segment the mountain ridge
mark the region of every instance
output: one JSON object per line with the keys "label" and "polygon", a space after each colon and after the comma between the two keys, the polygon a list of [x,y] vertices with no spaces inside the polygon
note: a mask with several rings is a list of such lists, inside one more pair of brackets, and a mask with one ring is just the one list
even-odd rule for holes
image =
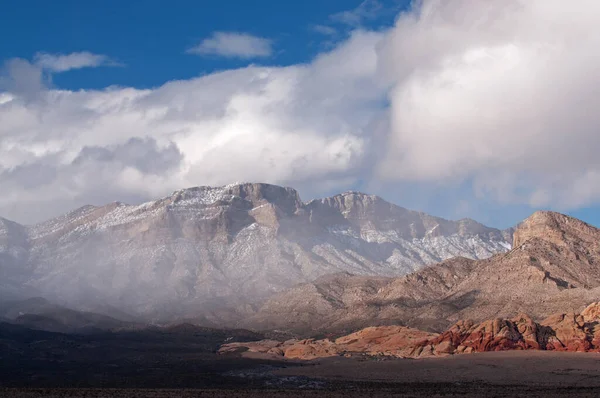
{"label": "mountain ridge", "polygon": [[[144,314],[152,319],[169,314],[176,316],[207,316],[218,324],[220,320],[213,309],[217,302],[225,303],[234,318],[253,311],[247,302],[263,299],[292,286],[330,273],[345,272],[360,275],[396,276],[406,274],[427,264],[458,255],[481,259],[509,249],[510,245],[502,231],[468,221],[451,221],[402,208],[373,195],[351,192],[303,202],[294,188],[265,184],[242,183],[216,187],[201,186],[175,191],[169,196],[137,205],[128,205],[116,202],[101,206],[84,206],[56,218],[28,227],[20,226],[28,235],[0,250],[0,256],[11,256],[13,267],[0,263],[0,271],[17,282],[60,304],[89,305],[96,302],[125,309],[135,315]],[[22,257],[11,255],[20,246],[28,248]]]}

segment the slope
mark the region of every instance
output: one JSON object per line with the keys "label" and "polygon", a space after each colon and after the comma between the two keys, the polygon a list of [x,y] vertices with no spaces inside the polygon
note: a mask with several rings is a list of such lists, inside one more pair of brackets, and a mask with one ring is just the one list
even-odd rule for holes
{"label": "slope", "polygon": [[476,321],[497,317],[510,317],[522,312],[528,313],[536,320],[558,312],[579,312],[587,303],[600,300],[600,230],[581,221],[561,214],[549,212],[536,212],[516,228],[514,236],[515,248],[509,252],[481,260],[458,258],[448,260],[400,278],[378,279],[341,275],[298,286],[269,299],[256,314],[242,324],[260,329],[288,329],[305,334],[317,331],[346,331],[370,325],[403,324],[427,330],[440,331],[460,319],[472,319]]}

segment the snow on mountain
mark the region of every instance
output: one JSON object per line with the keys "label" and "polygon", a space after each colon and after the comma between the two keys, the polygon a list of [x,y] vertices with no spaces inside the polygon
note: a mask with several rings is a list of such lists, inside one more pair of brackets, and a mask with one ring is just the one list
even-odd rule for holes
{"label": "snow on mountain", "polygon": [[139,205],[128,205],[116,202],[101,207],[87,206],[35,226],[26,227],[0,219],[0,272],[27,287],[41,291],[46,297],[75,307],[97,303],[114,306],[133,313],[156,317],[193,315],[214,316],[209,311],[225,306],[233,312],[246,311],[247,300],[264,298],[296,284],[311,281],[325,274],[344,272],[361,275],[400,276],[431,263],[452,257],[485,258],[510,248],[510,238],[498,230],[486,227],[472,220],[450,221],[401,208],[375,196],[352,192],[303,203],[295,190],[272,185],[244,183],[218,187],[198,187],[177,191],[165,198]]}

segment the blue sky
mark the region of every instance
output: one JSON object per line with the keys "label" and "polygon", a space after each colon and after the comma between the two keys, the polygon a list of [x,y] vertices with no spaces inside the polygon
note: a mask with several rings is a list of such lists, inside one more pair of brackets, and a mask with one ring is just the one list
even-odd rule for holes
{"label": "blue sky", "polygon": [[399,205],[452,219],[471,217],[494,227],[511,227],[537,209],[554,209],[600,226],[600,139],[596,133],[600,118],[594,117],[600,83],[593,78],[600,63],[600,41],[585,33],[597,25],[595,3],[586,1],[589,11],[571,10],[559,1],[517,0],[522,7],[511,8],[503,1],[482,2],[425,0],[413,9],[409,0],[205,1],[178,0],[22,1],[3,4],[0,25],[0,48],[0,182],[10,194],[0,198],[0,216],[27,223],[36,222],[88,203],[97,205],[116,200],[134,203],[154,199],[186,186],[226,184],[235,181],[261,181],[296,187],[305,200],[354,189],[377,194]]}
{"label": "blue sky", "polygon": [[[82,51],[108,55],[127,66],[122,68],[109,68],[100,70],[84,69],[53,77],[57,86],[68,89],[101,88],[112,85],[131,86],[141,88],[153,87],[175,79],[186,79],[219,70],[246,66],[249,62],[244,59],[193,56],[184,52],[216,31],[242,32],[272,40],[274,54],[266,58],[251,61],[263,65],[290,65],[309,61],[332,41],[342,40],[352,26],[331,18],[332,15],[359,7],[363,0],[310,0],[298,2],[271,0],[246,1],[242,0],[211,1],[207,0],[131,0],[127,1],[109,0],[100,2],[69,0],[50,1],[36,0],[7,2],[2,7],[1,35],[12,39],[0,41],[0,59],[27,58],[40,51],[51,53],[70,53]],[[387,0],[380,3],[392,11],[383,11],[372,18],[365,18],[362,25],[367,28],[381,29],[392,24],[398,10],[409,6],[410,0]],[[338,30],[337,34],[331,36],[318,32],[314,26],[326,26]]]}

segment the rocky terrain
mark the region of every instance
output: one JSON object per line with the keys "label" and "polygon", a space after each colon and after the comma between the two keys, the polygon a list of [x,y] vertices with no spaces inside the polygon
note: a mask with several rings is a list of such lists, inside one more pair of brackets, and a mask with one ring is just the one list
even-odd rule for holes
{"label": "rocky terrain", "polygon": [[282,342],[271,340],[264,340],[247,343],[242,342],[225,344],[218,350],[222,354],[244,352],[261,353],[277,357],[307,360],[336,356],[366,355],[371,356],[390,356],[404,358],[422,358],[491,351],[526,350],[568,351],[575,352],[600,352],[600,303],[593,303],[579,314],[555,314],[538,323],[525,314],[521,314],[511,319],[498,318],[481,322],[459,321],[447,330],[438,334],[400,326],[369,327],[354,333],[334,339],[292,339]]}
{"label": "rocky terrain", "polygon": [[439,332],[460,320],[471,319],[478,322],[499,317],[509,319],[520,313],[527,313],[535,320],[539,321],[555,313],[577,313],[600,297],[600,231],[584,222],[558,213],[548,212],[536,212],[517,227],[514,233],[514,248],[506,253],[499,254],[483,260],[474,260],[460,257],[447,260],[399,278],[377,278],[339,274],[318,279],[314,282],[297,286],[270,298],[255,315],[245,320],[244,324],[260,329],[288,329],[304,335],[322,331],[344,333],[368,326],[401,325]]}
{"label": "rocky terrain", "polygon": [[338,272],[369,276],[400,276],[432,263],[456,256],[481,259],[510,249],[511,232],[488,228],[472,220],[449,221],[396,206],[378,197],[355,192],[349,192],[328,198],[303,202],[295,190],[267,184],[235,184],[223,187],[200,187],[181,190],[161,199],[139,205],[128,205],[117,202],[102,206],[86,206],[38,225],[25,226],[0,218],[0,296],[9,299],[24,299],[38,296],[81,311],[111,314],[107,309],[116,308],[149,321],[165,321],[188,318],[197,323],[215,326],[230,325],[254,312],[257,308],[251,304],[300,283],[311,282],[321,276]]}

